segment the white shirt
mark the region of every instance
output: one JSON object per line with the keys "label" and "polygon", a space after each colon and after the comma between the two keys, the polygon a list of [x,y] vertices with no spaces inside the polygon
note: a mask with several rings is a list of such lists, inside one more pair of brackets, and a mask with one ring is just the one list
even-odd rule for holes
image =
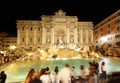
{"label": "white shirt", "polygon": [[71,69],[68,67],[64,67],[61,71],[60,76],[60,80],[62,80],[62,83],[70,83],[71,79]]}
{"label": "white shirt", "polygon": [[42,80],[42,83],[50,83],[50,79],[48,75],[44,75],[40,76],[40,78],[41,82]]}

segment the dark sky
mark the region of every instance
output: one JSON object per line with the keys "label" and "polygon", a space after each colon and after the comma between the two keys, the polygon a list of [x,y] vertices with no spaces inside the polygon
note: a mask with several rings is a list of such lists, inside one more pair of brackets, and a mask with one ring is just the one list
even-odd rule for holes
{"label": "dark sky", "polygon": [[1,0],[0,3],[0,31],[4,31],[9,32],[13,34],[15,34],[17,33],[16,24],[16,20],[40,20],[40,16],[43,15],[54,15],[54,12],[58,11],[60,9],[67,13],[67,15],[73,16],[77,16],[80,22],[81,21],[92,21],[94,24],[95,25],[104,19],[109,16],[113,13],[120,9],[120,0]]}

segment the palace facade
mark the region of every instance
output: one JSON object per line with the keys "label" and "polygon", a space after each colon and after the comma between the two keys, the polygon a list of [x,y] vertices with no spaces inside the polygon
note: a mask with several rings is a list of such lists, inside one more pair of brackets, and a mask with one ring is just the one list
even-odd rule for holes
{"label": "palace facade", "polygon": [[119,10],[115,12],[103,20],[95,26],[94,27],[94,32],[93,30],[94,34],[93,32],[94,36],[94,44],[99,47],[104,46],[102,45],[106,45],[108,47],[120,47],[120,8]]}
{"label": "palace facade", "polygon": [[79,22],[77,16],[67,16],[65,11],[64,13],[63,10],[57,10],[59,11],[55,12],[55,15],[43,15],[41,16],[41,20],[17,20],[17,47],[20,48],[31,49],[43,47],[56,46],[61,46],[59,45],[70,47],[68,46],[73,45],[86,46],[84,45],[91,46],[89,45],[93,44],[93,22]]}

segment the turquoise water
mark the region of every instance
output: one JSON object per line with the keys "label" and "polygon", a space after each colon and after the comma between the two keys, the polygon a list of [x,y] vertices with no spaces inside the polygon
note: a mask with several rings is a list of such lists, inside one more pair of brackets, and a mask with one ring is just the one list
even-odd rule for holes
{"label": "turquoise water", "polygon": [[[61,71],[61,70],[67,62],[70,66],[70,67],[75,66],[75,71],[76,75],[80,75],[80,70],[79,72],[80,65],[84,65],[86,73],[87,75],[88,73],[88,62],[92,61],[92,59],[76,59],[78,58],[72,59],[56,59],[58,58],[54,59],[40,60],[39,61],[35,60],[23,61],[18,60],[18,61],[11,63],[8,64],[1,69],[2,70],[4,70],[5,71],[7,75],[7,79],[6,82],[12,82],[25,81],[25,78],[27,73],[30,68],[34,68],[36,72],[37,70],[38,72],[38,70],[47,66],[51,67],[50,68],[51,74],[51,79],[53,76],[53,71],[56,65],[57,66],[59,67],[59,71]],[[100,65],[102,61],[105,61],[106,63],[106,67],[107,73],[115,71],[120,71],[120,66],[119,68],[120,63],[120,59],[116,58],[101,58],[100,60],[99,58],[99,63]]]}

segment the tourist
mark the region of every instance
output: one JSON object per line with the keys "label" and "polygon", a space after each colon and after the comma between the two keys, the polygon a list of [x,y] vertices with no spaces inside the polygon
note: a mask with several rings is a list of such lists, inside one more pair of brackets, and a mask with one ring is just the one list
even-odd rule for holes
{"label": "tourist", "polygon": [[33,76],[29,83],[42,83],[42,82],[38,77],[38,72],[35,72],[33,75]]}
{"label": "tourist", "polygon": [[5,83],[7,76],[5,73],[5,71],[1,71],[0,76],[0,83]]}
{"label": "tourist", "polygon": [[73,83],[75,80],[76,75],[75,74],[75,68],[76,67],[72,66],[71,71],[71,82]]}
{"label": "tourist", "polygon": [[41,69],[40,74],[40,79],[42,82],[43,83],[51,83],[49,77],[46,73],[46,68],[42,68],[44,69]]}
{"label": "tourist", "polygon": [[93,64],[95,68],[95,72],[98,76],[99,72],[99,64],[97,60],[95,60],[94,59]]}
{"label": "tourist", "polygon": [[28,72],[27,76],[26,77],[25,83],[29,83],[31,80],[35,72],[35,71],[32,67]]}
{"label": "tourist", "polygon": [[71,83],[71,70],[69,66],[69,64],[65,64],[64,68],[61,70],[60,77],[60,82],[63,83]]}
{"label": "tourist", "polygon": [[46,69],[46,75],[50,75],[50,68],[48,66],[44,69]]}
{"label": "tourist", "polygon": [[88,66],[89,72],[89,76],[94,76],[95,71],[95,67],[92,62],[89,62],[89,68]]}
{"label": "tourist", "polygon": [[84,66],[82,64],[80,67],[80,74],[82,79],[86,79],[86,73],[84,69]]}
{"label": "tourist", "polygon": [[89,70],[88,81],[88,83],[96,83],[97,77],[95,71],[96,73],[95,67],[92,62],[89,62],[89,68],[88,66]]}
{"label": "tourist", "polygon": [[57,65],[54,70],[53,76],[54,74],[53,83],[59,83],[59,75],[58,74],[59,70]]}
{"label": "tourist", "polygon": [[79,82],[82,83],[87,83],[87,79],[86,72],[85,73],[84,65],[80,65],[80,77]]}
{"label": "tourist", "polygon": [[50,73],[50,68],[48,66],[44,69],[46,69],[45,73],[48,77],[50,82],[51,82]]}
{"label": "tourist", "polygon": [[102,78],[104,81],[106,78],[106,73],[105,62],[103,62],[102,61],[101,66]]}

